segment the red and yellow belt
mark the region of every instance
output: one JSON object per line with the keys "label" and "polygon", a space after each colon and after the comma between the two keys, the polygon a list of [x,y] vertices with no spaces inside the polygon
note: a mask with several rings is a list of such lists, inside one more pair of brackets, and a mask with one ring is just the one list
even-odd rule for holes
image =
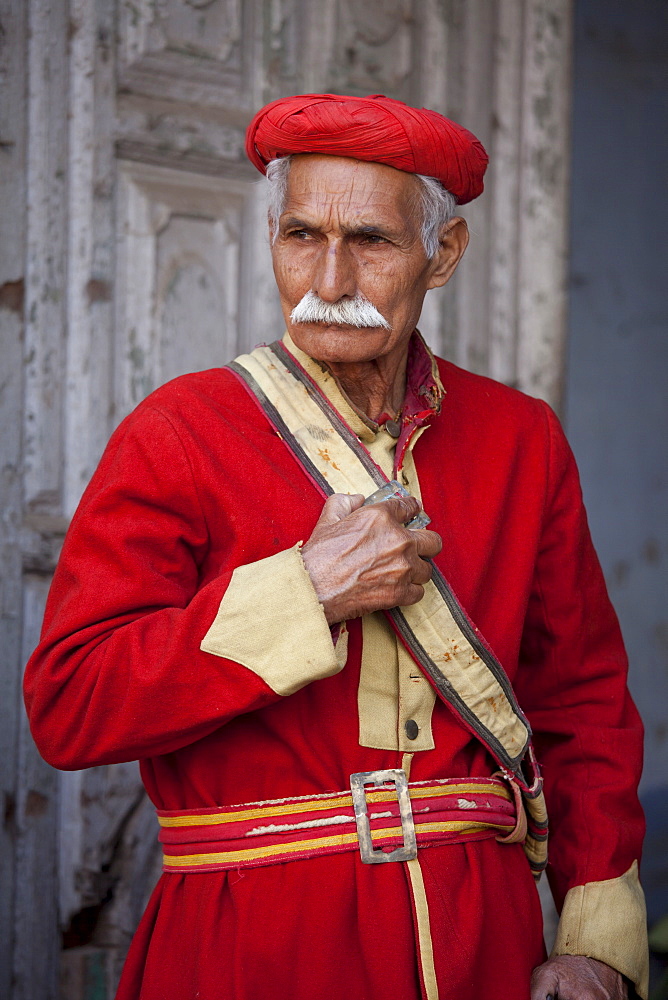
{"label": "red and yellow belt", "polygon": [[524,812],[509,784],[497,778],[447,779],[408,783],[402,770],[389,770],[351,775],[351,791],[285,798],[221,807],[179,811],[158,811],[165,872],[182,873],[216,871],[260,866],[360,849],[362,860],[369,863],[410,860],[416,856],[417,848],[496,837],[508,843],[524,838]]}

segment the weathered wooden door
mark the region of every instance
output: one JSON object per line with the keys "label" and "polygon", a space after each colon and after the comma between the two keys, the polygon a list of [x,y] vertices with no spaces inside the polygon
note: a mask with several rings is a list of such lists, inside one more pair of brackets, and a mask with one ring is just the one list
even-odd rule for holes
{"label": "weathered wooden door", "polygon": [[1,760],[5,816],[1,837],[0,920],[9,929],[0,946],[0,995],[25,1000],[55,998],[59,975],[66,998],[111,997],[126,946],[158,871],[154,821],[133,763],[59,775],[41,762],[29,738],[18,695],[20,666],[36,643],[50,577],[64,531],[109,435],[122,417],[155,386],[183,372],[218,365],[249,346],[282,333],[266,241],[262,181],[243,156],[244,128],[257,106],[285,93],[319,91],[387,94],[449,113],[481,135],[492,156],[486,197],[468,211],[474,242],[453,288],[431,296],[422,325],[433,345],[452,359],[556,400],[559,381],[562,326],[567,138],[569,7],[567,0],[120,0],[12,0],[3,5],[0,55],[6,88],[0,142],[0,168],[6,199],[0,266],[0,309],[6,337],[2,351],[8,372],[2,386],[4,498],[3,557],[7,583],[4,589]]}

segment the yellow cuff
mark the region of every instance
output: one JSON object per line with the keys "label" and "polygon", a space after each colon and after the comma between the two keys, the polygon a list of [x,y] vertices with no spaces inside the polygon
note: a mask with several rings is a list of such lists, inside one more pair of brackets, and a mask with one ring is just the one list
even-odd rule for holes
{"label": "yellow cuff", "polygon": [[273,691],[282,696],[290,695],[311,682],[337,673],[344,667],[348,633],[343,628],[335,649],[327,621],[301,557],[298,545],[264,559],[235,569],[215,619],[201,643],[201,650],[240,663],[262,678]]}
{"label": "yellow cuff", "polygon": [[628,871],[618,878],[589,883],[571,888],[566,895],[552,955],[581,955],[599,960],[614,968],[634,983],[638,996],[646,1000],[649,986],[649,963],[644,893],[639,883],[637,862],[635,860]]}

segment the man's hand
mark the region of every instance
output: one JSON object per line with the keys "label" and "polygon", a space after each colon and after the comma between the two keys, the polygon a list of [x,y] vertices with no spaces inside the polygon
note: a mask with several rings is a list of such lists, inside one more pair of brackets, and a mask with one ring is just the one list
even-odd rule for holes
{"label": "man's hand", "polygon": [[424,592],[423,585],[431,578],[431,568],[424,558],[436,556],[442,548],[440,536],[433,531],[405,529],[404,523],[415,517],[421,508],[415,498],[395,498],[363,508],[362,495],[335,494],[326,501],[321,515],[310,538],[302,548],[303,559],[329,624],[357,617],[375,611],[419,602]]}
{"label": "man's hand", "polygon": [[531,982],[531,1000],[544,1000],[548,997],[558,1000],[627,1000],[628,993],[625,981],[621,974],[606,964],[595,959],[578,956],[565,955],[552,958],[534,970]]}

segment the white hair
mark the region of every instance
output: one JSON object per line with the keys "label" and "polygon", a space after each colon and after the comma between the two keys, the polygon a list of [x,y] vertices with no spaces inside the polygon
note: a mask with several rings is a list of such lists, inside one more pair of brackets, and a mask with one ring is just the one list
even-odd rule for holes
{"label": "white hair", "polygon": [[290,316],[292,323],[325,323],[329,325],[344,325],[359,328],[379,328],[390,330],[391,326],[386,319],[366,296],[359,291],[351,298],[343,298],[333,303],[325,302],[314,290],[309,290],[295,307]]}
{"label": "white hair", "polygon": [[[422,210],[421,239],[427,256],[430,260],[436,255],[440,244],[439,236],[442,229],[456,214],[456,199],[437,179],[425,175],[415,174],[420,184],[420,197]],[[268,185],[268,214],[274,241],[277,237],[279,220],[284,208],[287,192],[288,178],[292,157],[287,156],[274,159],[267,165],[266,174]]]}

